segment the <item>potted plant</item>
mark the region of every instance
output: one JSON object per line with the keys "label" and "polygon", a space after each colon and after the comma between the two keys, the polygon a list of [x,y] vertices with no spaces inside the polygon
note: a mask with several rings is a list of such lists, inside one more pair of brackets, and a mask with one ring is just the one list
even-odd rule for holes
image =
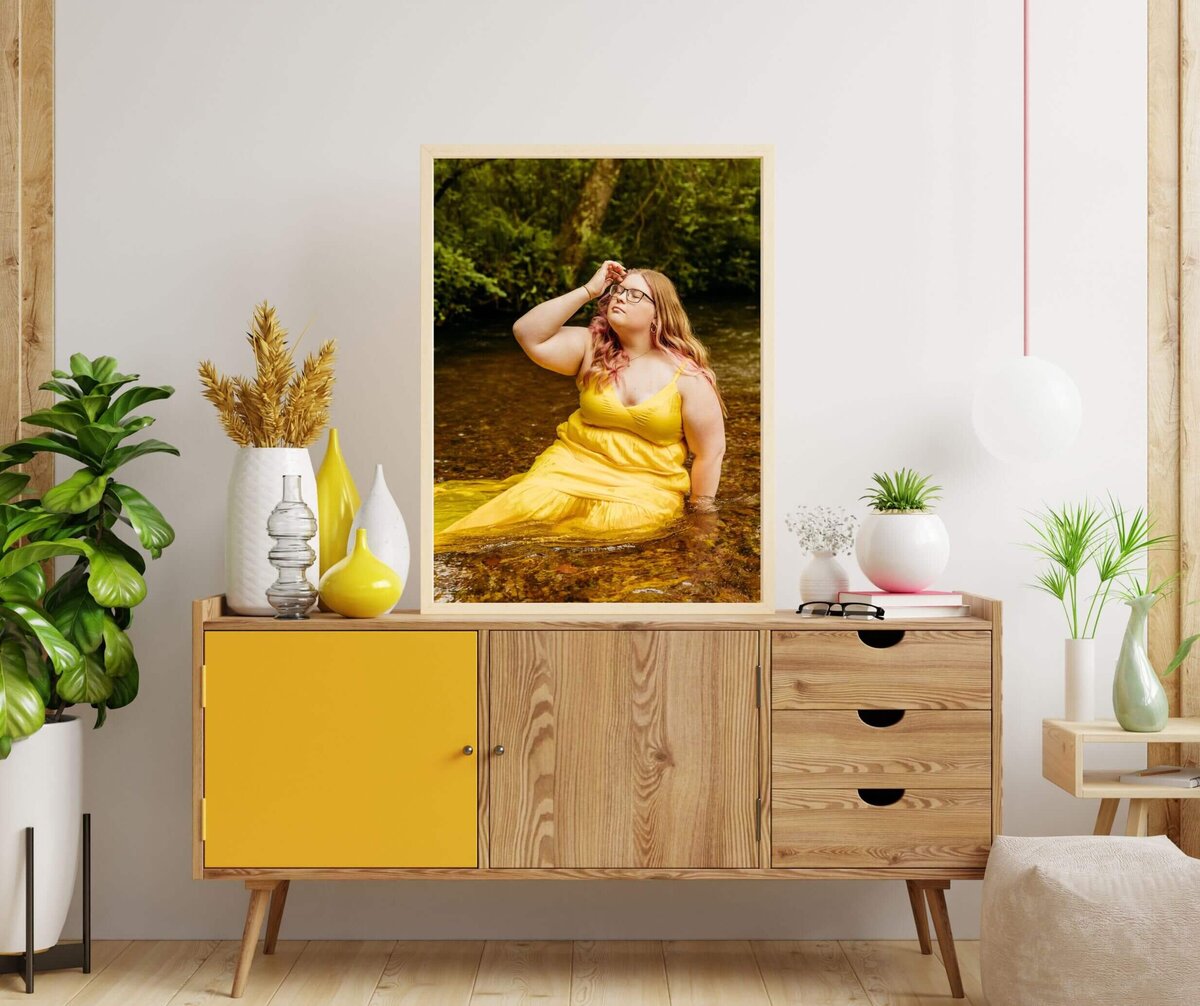
{"label": "potted plant", "polygon": [[[0,845],[0,905],[21,904],[25,854],[14,833],[33,825],[38,847],[51,853],[35,857],[35,945],[39,951],[57,943],[73,892],[82,805],[82,721],[66,711],[84,703],[96,710],[96,728],[104,724],[108,711],[128,705],[137,695],[140,673],[128,633],[134,609],[146,596],[145,559],[116,532],[117,524],[127,524],[154,559],[174,540],[174,532],[157,508],[138,491],[114,478],[121,467],[136,458],[160,451],[178,455],[175,447],[151,437],[129,445],[122,442],[154,422],[152,417],[131,415],[140,406],[173,395],[173,388],[132,385],[139,375],[119,373],[114,358],[74,355],[68,371],[53,370],[53,379],[41,385],[62,400],[21,420],[50,431],[0,448],[0,710],[0,808],[11,831]],[[38,498],[17,499],[30,477],[13,469],[46,452],[79,462],[82,467]],[[0,954],[25,950],[24,918],[11,911],[0,917]],[[60,556],[74,556],[75,564],[49,587],[42,563]]]}
{"label": "potted plant", "polygon": [[1089,500],[1046,509],[1026,521],[1037,537],[1028,546],[1047,563],[1031,585],[1059,600],[1066,618],[1069,635],[1065,642],[1065,719],[1087,723],[1095,719],[1095,671],[1094,638],[1101,616],[1119,582],[1139,569],[1151,549],[1164,545],[1172,536],[1153,534],[1153,522],[1140,507],[1131,516],[1110,493],[1106,509]]}
{"label": "potted plant", "polygon": [[851,554],[855,540],[856,518],[840,507],[816,506],[799,506],[785,517],[785,524],[796,536],[801,549],[812,556],[800,574],[800,601],[837,601],[839,592],[847,590],[849,583],[846,571],[836,559],[836,554]]}
{"label": "potted plant", "polygon": [[944,571],[949,555],[948,536],[942,520],[931,508],[932,501],[940,498],[940,486],[930,485],[930,478],[904,467],[893,474],[875,474],[871,477],[876,487],[860,498],[869,501],[871,511],[864,520],[856,543],[856,557],[862,570],[869,580],[882,590],[897,593],[916,593],[928,587]]}
{"label": "potted plant", "polygon": [[[332,394],[335,341],[324,341],[317,353],[309,355],[298,372],[275,310],[265,301],[256,308],[248,338],[256,364],[255,379],[221,376],[209,360],[199,364],[199,373],[204,397],[216,406],[225,433],[241,448],[234,462],[227,490],[225,555],[226,563],[225,601],[232,611],[250,615],[275,615],[265,595],[277,575],[267,558],[272,543],[266,531],[267,519],[282,497],[283,475],[300,475],[302,496],[306,491],[315,502],[315,477],[307,447],[315,441],[326,424]],[[313,538],[314,567],[321,570],[321,539]]]}

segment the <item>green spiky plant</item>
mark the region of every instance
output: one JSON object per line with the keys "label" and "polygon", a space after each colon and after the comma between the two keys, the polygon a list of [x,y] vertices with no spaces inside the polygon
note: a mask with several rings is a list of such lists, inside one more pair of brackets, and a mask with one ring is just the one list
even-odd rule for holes
{"label": "green spiky plant", "polygon": [[[138,407],[174,394],[171,386],[127,386],[138,380],[140,375],[119,373],[114,357],[71,356],[69,372],[58,370],[41,387],[61,399],[21,420],[50,431],[0,447],[0,759],[8,756],[14,740],[34,734],[48,718],[57,720],[74,704],[87,703],[97,710],[96,727],[103,725],[108,710],[128,705],[138,694],[139,668],[127,633],[133,610],[146,596],[144,557],[114,531],[118,523],[128,524],[154,559],[174,540],[174,531],[157,508],[137,490],[113,478],[119,468],[140,456],[163,452],[178,455],[176,447],[153,438],[122,446],[122,442],[154,422],[152,417],[131,415]],[[78,462],[82,467],[38,498],[18,499],[30,475],[10,470],[48,452]],[[58,556],[76,556],[75,565],[48,588],[42,563]]]}
{"label": "green spiky plant", "polygon": [[[1037,574],[1033,586],[1056,598],[1062,606],[1072,638],[1094,638],[1102,612],[1112,598],[1112,592],[1120,582],[1136,576],[1151,549],[1164,547],[1174,536],[1153,534],[1154,522],[1141,507],[1131,515],[1109,494],[1107,508],[1102,508],[1090,500],[1046,509],[1025,522],[1035,531],[1036,540],[1025,544],[1049,564]],[[1081,621],[1080,614],[1086,588],[1080,587],[1080,578],[1090,566],[1097,582]],[[1163,589],[1169,581],[1165,581],[1155,591]]]}
{"label": "green spiky plant", "polygon": [[929,485],[931,477],[921,475],[914,470],[904,468],[892,474],[878,473],[872,475],[875,488],[859,498],[868,501],[872,509],[879,513],[923,513],[931,510],[931,503],[940,497],[941,486]]}

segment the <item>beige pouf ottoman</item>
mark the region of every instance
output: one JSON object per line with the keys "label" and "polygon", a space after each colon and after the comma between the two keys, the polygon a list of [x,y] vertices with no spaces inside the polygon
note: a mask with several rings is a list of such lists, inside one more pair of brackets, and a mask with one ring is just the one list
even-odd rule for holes
{"label": "beige pouf ottoman", "polygon": [[1070,837],[1031,838],[998,836],[992,847],[984,881],[981,929],[981,977],[988,1006],[1196,1006],[1200,1001],[1200,861],[1188,857],[1166,838]]}

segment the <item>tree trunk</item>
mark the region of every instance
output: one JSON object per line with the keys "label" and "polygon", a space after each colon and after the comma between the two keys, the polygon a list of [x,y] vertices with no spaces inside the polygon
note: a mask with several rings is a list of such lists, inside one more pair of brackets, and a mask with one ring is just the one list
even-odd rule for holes
{"label": "tree trunk", "polygon": [[570,217],[564,222],[558,241],[561,248],[564,271],[572,283],[576,280],[582,262],[587,240],[600,229],[621,169],[621,161],[614,159],[596,159],[581,191],[579,199]]}

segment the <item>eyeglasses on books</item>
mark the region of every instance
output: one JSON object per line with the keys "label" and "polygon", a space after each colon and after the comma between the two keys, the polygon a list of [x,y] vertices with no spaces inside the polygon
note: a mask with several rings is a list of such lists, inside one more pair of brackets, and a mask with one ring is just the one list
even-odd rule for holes
{"label": "eyeglasses on books", "polygon": [[825,616],[855,618],[873,618],[884,621],[884,608],[864,602],[845,602],[810,601],[802,603],[797,607],[797,614],[813,616]]}

